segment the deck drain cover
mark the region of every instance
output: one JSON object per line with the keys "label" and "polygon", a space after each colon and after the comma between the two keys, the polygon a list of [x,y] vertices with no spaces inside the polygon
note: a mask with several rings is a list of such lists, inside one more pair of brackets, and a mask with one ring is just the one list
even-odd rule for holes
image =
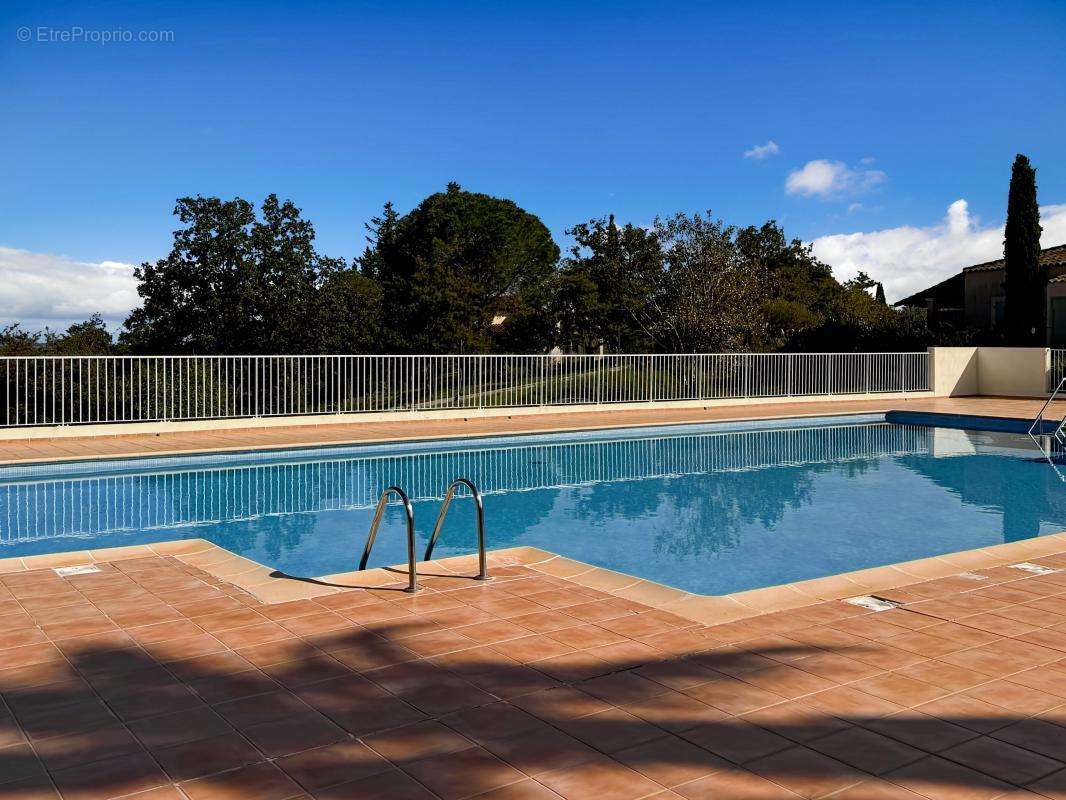
{"label": "deck drain cover", "polygon": [[94,565],[79,565],[74,566],[55,568],[53,572],[62,577],[77,575],[88,574],[100,572],[99,568]]}
{"label": "deck drain cover", "polygon": [[902,603],[872,596],[857,596],[859,597],[848,598],[844,602],[864,608],[876,612],[885,611],[901,607]]}
{"label": "deck drain cover", "polygon": [[1057,570],[1047,567],[1027,562],[1023,562],[1018,564],[1008,565],[1012,568],[1038,575],[1044,575],[1056,572]]}

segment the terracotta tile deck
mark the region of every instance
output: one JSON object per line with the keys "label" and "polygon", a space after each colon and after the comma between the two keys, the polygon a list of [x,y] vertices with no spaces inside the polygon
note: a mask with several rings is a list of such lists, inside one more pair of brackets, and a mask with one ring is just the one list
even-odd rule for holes
{"label": "terracotta tile deck", "polygon": [[1066,551],[1027,559],[1054,571],[1042,575],[1001,565],[912,583],[905,589],[883,593],[903,606],[876,614],[836,599],[710,626],[536,568],[493,556],[494,581],[478,584],[448,571],[449,562],[431,563],[418,596],[399,591],[401,576],[380,569],[364,576],[384,585],[357,589],[320,585],[316,596],[270,604],[193,563],[207,551],[182,542],[170,555],[98,551],[97,572],[63,577],[45,566],[0,575],[0,798],[189,800],[316,798],[382,800],[583,800],[803,798],[1066,798]]}
{"label": "terracotta tile deck", "polygon": [[[144,456],[154,454],[297,447],[338,444],[608,428],[653,425],[827,415],[896,410],[926,411],[1033,419],[1043,401],[1037,399],[984,397],[964,398],[933,398],[917,396],[904,400],[899,399],[792,403],[756,403],[719,407],[634,410],[605,410],[601,412],[540,413],[503,417],[472,416],[466,419],[416,419],[399,421],[247,428],[144,434],[123,434],[26,440],[6,439],[0,430],[0,464],[100,457]],[[1066,417],[1066,401],[1056,401],[1048,416],[1058,418]]]}

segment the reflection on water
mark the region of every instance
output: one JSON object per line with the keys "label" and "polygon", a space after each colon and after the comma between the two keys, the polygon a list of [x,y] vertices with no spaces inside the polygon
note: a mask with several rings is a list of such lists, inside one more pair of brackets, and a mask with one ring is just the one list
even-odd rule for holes
{"label": "reflection on water", "polygon": [[[882,423],[628,438],[528,439],[509,445],[434,452],[404,452],[295,461],[0,483],[0,556],[199,536],[294,574],[321,574],[352,569],[379,493],[391,483],[406,487],[415,502],[421,535],[427,532],[444,489],[458,475],[473,477],[485,495],[489,546],[531,544],[696,591],[722,591],[797,579],[1046,533],[1066,520],[1064,490],[1023,437]],[[472,509],[458,500],[437,552],[441,555],[469,550],[472,543]],[[389,512],[375,554],[379,564],[403,560],[399,516]]]}
{"label": "reflection on water", "polygon": [[60,536],[84,536],[251,519],[271,515],[372,508],[387,485],[401,485],[414,501],[441,500],[448,484],[459,475],[472,475],[484,495],[691,475],[717,471],[741,471],[781,466],[858,461],[874,457],[927,451],[928,428],[879,425],[744,432],[735,434],[541,444],[475,450],[334,459],[330,460],[41,481],[2,486],[3,517],[0,534],[4,541]]}

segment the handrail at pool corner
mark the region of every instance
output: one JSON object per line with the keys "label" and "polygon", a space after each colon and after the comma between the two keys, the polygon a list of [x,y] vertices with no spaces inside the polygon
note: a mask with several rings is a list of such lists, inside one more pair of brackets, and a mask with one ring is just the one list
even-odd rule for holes
{"label": "handrail at pool corner", "polygon": [[1049,406],[1066,383],[1066,376],[1063,376],[1041,408],[1028,431],[1029,435],[1033,437],[1033,431],[1042,426],[1044,413]]}
{"label": "handrail at pool corner", "polygon": [[410,593],[417,593],[420,589],[417,579],[415,552],[415,528],[413,507],[408,496],[404,490],[394,484],[383,491],[378,502],[358,570],[362,571],[366,568],[382,517],[389,498],[393,494],[397,495],[404,505],[406,518],[409,581],[407,588],[403,590]]}
{"label": "handrail at pool corner", "polygon": [[476,513],[476,529],[478,546],[479,568],[478,575],[473,579],[483,581],[490,580],[487,571],[487,563],[484,530],[484,510],[482,496],[475,484],[469,478],[461,477],[452,481],[447,490],[424,554],[423,561],[429,560],[441,530],[455,492],[460,485],[465,485],[470,491],[475,503]]}
{"label": "handrail at pool corner", "polygon": [[[1066,383],[1066,376],[1063,376],[1047,400],[1041,408],[1027,432],[1048,463],[1052,467],[1060,481],[1066,483],[1066,478],[1056,464],[1052,456],[1053,442],[1046,451],[1038,436],[1043,435],[1042,431],[1045,411]],[[1065,416],[1052,435],[1054,439],[1062,441],[1060,437],[1066,422]],[[1033,430],[1038,431],[1035,435]]]}

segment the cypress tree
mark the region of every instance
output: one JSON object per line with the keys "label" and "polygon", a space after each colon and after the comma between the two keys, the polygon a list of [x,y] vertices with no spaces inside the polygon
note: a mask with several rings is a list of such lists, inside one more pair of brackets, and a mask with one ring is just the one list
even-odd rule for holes
{"label": "cypress tree", "polygon": [[1046,274],[1040,263],[1040,238],[1041,232],[1035,171],[1026,156],[1019,154],[1014,161],[1010,183],[1004,245],[1005,273],[1005,322],[1008,344],[1018,346],[1043,346],[1046,338]]}
{"label": "cypress tree", "polygon": [[875,295],[875,300],[879,303],[883,305],[887,305],[886,298],[882,282],[878,282],[876,286]]}

